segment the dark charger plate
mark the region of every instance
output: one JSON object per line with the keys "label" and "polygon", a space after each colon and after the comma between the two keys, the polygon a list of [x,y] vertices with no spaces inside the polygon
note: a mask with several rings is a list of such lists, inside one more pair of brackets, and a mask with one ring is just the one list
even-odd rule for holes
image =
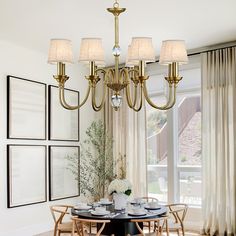
{"label": "dark charger plate", "polygon": [[161,209],[161,206],[155,207],[151,207],[145,206],[144,208],[148,210],[157,210]]}

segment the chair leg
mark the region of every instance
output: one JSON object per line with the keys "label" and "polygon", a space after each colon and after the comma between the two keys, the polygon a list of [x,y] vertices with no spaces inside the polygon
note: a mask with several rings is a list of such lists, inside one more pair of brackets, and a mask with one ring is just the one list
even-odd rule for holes
{"label": "chair leg", "polygon": [[162,226],[158,226],[158,235],[160,235],[161,236],[163,232],[163,227]]}
{"label": "chair leg", "polygon": [[160,232],[159,231],[159,227],[162,227],[160,225],[160,221],[156,222],[154,224],[154,231]]}
{"label": "chair leg", "polygon": [[169,230],[168,223],[168,219],[165,220],[166,226],[166,235],[169,236]]}
{"label": "chair leg", "polygon": [[180,236],[180,230],[178,228],[177,231],[178,236]]}
{"label": "chair leg", "polygon": [[185,236],[185,231],[183,226],[182,229],[182,235]]}
{"label": "chair leg", "polygon": [[58,232],[57,228],[54,228],[54,236],[57,236],[57,230]]}
{"label": "chair leg", "polygon": [[72,227],[71,236],[74,236],[75,230],[75,224],[73,219],[72,223]]}

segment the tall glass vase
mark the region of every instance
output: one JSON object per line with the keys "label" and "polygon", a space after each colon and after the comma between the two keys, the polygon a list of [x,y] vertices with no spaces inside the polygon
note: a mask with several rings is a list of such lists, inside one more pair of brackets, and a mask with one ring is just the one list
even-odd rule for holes
{"label": "tall glass vase", "polygon": [[122,193],[115,193],[113,194],[114,206],[115,210],[121,210],[126,208],[128,196],[126,194]]}

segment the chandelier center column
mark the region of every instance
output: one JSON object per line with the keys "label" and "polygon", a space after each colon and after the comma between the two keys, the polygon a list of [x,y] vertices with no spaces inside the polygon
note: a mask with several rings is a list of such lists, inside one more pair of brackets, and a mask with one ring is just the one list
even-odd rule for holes
{"label": "chandelier center column", "polygon": [[108,8],[107,10],[114,15],[115,31],[115,44],[113,48],[113,54],[115,58],[115,75],[114,82],[118,84],[119,84],[119,58],[121,50],[120,48],[119,41],[119,15],[125,11],[127,9],[123,8],[120,8],[118,2],[115,2],[113,6],[113,8]]}

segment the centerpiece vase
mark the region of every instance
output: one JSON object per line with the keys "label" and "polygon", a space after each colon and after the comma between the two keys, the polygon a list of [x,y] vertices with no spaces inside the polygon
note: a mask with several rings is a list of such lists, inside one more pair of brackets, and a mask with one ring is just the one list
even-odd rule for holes
{"label": "centerpiece vase", "polygon": [[128,196],[126,194],[122,193],[115,193],[113,194],[114,206],[115,210],[121,210],[126,208]]}

